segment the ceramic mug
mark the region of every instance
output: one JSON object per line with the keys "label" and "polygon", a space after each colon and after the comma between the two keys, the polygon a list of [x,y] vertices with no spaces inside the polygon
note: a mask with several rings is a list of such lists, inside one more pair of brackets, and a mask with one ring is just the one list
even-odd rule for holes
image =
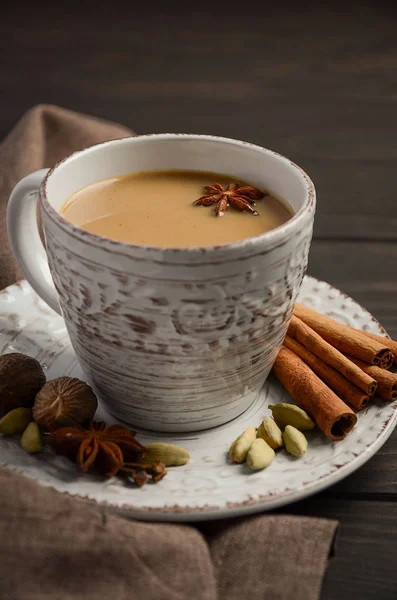
{"label": "ceramic mug", "polygon": [[[315,207],[315,189],[309,177],[290,160],[270,150],[237,140],[203,135],[156,134],[127,138],[103,143],[75,153],[54,166],[31,174],[17,184],[10,198],[7,215],[8,233],[14,255],[28,281],[43,300],[63,316],[71,342],[83,372],[108,410],[121,420],[144,428],[161,431],[195,431],[220,425],[238,416],[254,401],[269,373],[285,334],[307,265]],[[283,225],[261,235],[224,245],[192,248],[169,248],[121,243],[83,230],[67,221],[59,212],[62,205],[74,192],[99,180],[133,172],[176,169],[209,171],[229,174],[286,199],[296,214]],[[45,246],[41,243],[36,220],[37,192]]]}

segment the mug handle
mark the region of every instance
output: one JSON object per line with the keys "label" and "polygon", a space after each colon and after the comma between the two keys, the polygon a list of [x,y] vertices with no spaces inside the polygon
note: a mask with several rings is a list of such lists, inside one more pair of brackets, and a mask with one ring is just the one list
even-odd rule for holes
{"label": "mug handle", "polygon": [[16,185],[11,194],[7,208],[7,229],[10,246],[17,263],[27,280],[34,290],[52,309],[61,314],[57,295],[49,268],[46,252],[39,233],[36,208],[38,195],[41,184],[49,169],[41,169],[25,177]]}

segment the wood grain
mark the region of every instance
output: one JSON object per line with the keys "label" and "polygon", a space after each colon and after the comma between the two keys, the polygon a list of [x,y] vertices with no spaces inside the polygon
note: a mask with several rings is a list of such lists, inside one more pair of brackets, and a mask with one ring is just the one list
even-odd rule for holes
{"label": "wood grain", "polygon": [[397,262],[397,245],[386,241],[376,242],[369,242],[329,240],[316,240],[312,244],[309,257],[308,273],[315,277],[325,280],[351,296],[374,315],[381,323],[392,337],[397,338],[397,315],[396,304],[397,280],[395,275]]}
{"label": "wood grain", "polygon": [[262,144],[286,154],[307,169],[316,184],[319,199],[315,235],[325,239],[341,236],[345,239],[396,239],[397,223],[394,200],[397,183],[395,131],[397,95],[396,79],[397,59],[396,25],[397,9],[390,4],[373,2],[349,8],[306,6],[286,10],[273,7],[271,17],[265,2],[257,8],[254,16],[229,4],[227,13],[213,5],[210,12],[202,4],[199,9],[158,11],[131,7],[113,15],[116,26],[109,26],[108,10],[96,4],[95,9],[63,10],[58,6],[55,14],[34,9],[31,14],[21,13],[17,5],[8,7],[0,26],[0,51],[7,59],[1,61],[2,105],[0,116],[0,135],[4,136],[21,114],[31,105],[41,102],[54,103],[122,122],[141,133],[159,131],[211,133],[240,138]]}
{"label": "wood grain", "polygon": [[336,546],[336,555],[330,561],[323,585],[321,600],[333,600],[337,598],[394,600],[396,591],[395,568],[395,528],[397,513],[395,502],[357,501],[334,498],[329,498],[323,493],[303,502],[296,504],[290,512],[297,514],[303,514],[340,520],[340,528]]}
{"label": "wood grain", "polygon": [[[19,4],[8,6],[0,22],[0,136],[5,136],[24,111],[34,104],[47,102],[121,122],[140,133],[173,131],[219,134],[251,141],[284,153],[308,171],[316,185],[318,198],[315,232],[308,272],[337,286],[370,310],[393,336],[397,337],[396,280],[397,250],[396,170],[397,92],[397,5],[392,2],[370,2],[349,5],[304,3],[272,5],[271,13],[264,2],[255,7],[255,13],[229,2],[227,11],[213,3],[194,6],[170,3],[159,11],[149,6],[118,9],[117,4],[88,6],[43,11],[35,4],[22,10]],[[322,494],[287,509],[292,512],[338,518],[341,523],[337,555],[330,564],[323,589],[322,599],[395,598],[397,571],[395,563],[395,530],[397,511],[397,430],[381,450],[360,470]]]}

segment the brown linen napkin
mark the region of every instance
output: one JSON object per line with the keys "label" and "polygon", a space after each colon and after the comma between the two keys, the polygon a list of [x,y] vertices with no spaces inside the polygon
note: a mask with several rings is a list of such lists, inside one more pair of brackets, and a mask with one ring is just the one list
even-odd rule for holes
{"label": "brown linen napkin", "polygon": [[221,523],[215,535],[208,539],[214,565],[218,588],[219,599],[238,600],[245,598],[252,600],[270,599],[275,600],[313,600],[320,597],[321,585],[328,561],[334,550],[334,542],[338,525],[336,521],[301,516],[279,515],[271,515],[242,519],[224,527]]}
{"label": "brown linen napkin", "polygon": [[[235,521],[212,523],[202,528],[207,533],[206,538],[193,526],[141,523],[110,515],[104,508],[48,489],[4,468],[0,472],[0,597],[5,600],[157,600],[265,600],[315,600],[319,597],[321,585],[338,523],[330,520],[279,515],[267,515]],[[31,109],[19,122],[0,146],[0,288],[8,285],[21,276],[16,267],[7,244],[4,218],[6,204],[12,188],[19,179],[37,169],[47,167],[77,149],[110,139],[132,135],[129,130],[121,126],[56,107],[44,105]]]}
{"label": "brown linen napkin", "polygon": [[133,132],[124,126],[71,111],[60,107],[48,105],[39,105],[27,111],[0,145],[0,290],[23,277],[13,259],[7,239],[5,219],[6,206],[11,192],[18,181],[30,173],[43,168],[50,167],[66,156],[77,150],[111,139],[132,136]]}
{"label": "brown linen napkin", "polygon": [[0,472],[0,566],[1,598],[5,600],[161,600],[315,600],[319,597],[322,580],[337,526],[335,521],[302,517],[275,515],[260,516],[225,524],[211,524],[206,528],[215,530],[207,540],[192,526],[130,521],[110,514],[103,508],[41,486],[22,476],[3,468]]}

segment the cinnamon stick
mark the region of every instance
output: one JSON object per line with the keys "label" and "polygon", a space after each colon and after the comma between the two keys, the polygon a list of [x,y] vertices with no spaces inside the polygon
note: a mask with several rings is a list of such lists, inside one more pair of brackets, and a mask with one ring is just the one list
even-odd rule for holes
{"label": "cinnamon stick", "polygon": [[372,377],[377,381],[378,385],[376,394],[385,400],[392,401],[397,399],[397,374],[391,372],[374,365],[369,365],[357,359],[351,358],[351,360],[357,364],[361,369]]}
{"label": "cinnamon stick", "polygon": [[[358,410],[364,409],[370,403],[370,396],[366,394],[348,380],[335,369],[327,364],[317,356],[311,352],[296,340],[288,335],[284,338],[284,345],[298,356],[334,391],[344,400]],[[379,369],[383,372],[387,373],[389,372]]]}
{"label": "cinnamon stick", "polygon": [[340,373],[352,383],[365,392],[366,395],[372,396],[377,388],[377,383],[375,379],[365,373],[343,354],[326,341],[315,331],[295,315],[293,315],[288,330],[288,334],[299,342],[306,348]]}
{"label": "cinnamon stick", "polygon": [[312,328],[328,342],[342,353],[348,355],[352,356],[370,364],[381,366],[383,368],[389,368],[393,361],[394,357],[390,348],[386,341],[382,343],[373,339],[361,331],[340,323],[337,321],[299,303],[295,303],[294,314]]}
{"label": "cinnamon stick", "polygon": [[282,346],[274,364],[273,369],[276,376],[298,405],[307,411],[327,437],[332,440],[341,440],[352,430],[357,421],[357,416],[312,370],[300,357],[286,347]]}
{"label": "cinnamon stick", "polygon": [[365,331],[366,332],[361,332],[363,333],[370,338],[377,341],[382,344],[384,344],[389,347],[394,356],[394,363],[397,364],[397,341],[394,340],[387,337],[382,336]]}

